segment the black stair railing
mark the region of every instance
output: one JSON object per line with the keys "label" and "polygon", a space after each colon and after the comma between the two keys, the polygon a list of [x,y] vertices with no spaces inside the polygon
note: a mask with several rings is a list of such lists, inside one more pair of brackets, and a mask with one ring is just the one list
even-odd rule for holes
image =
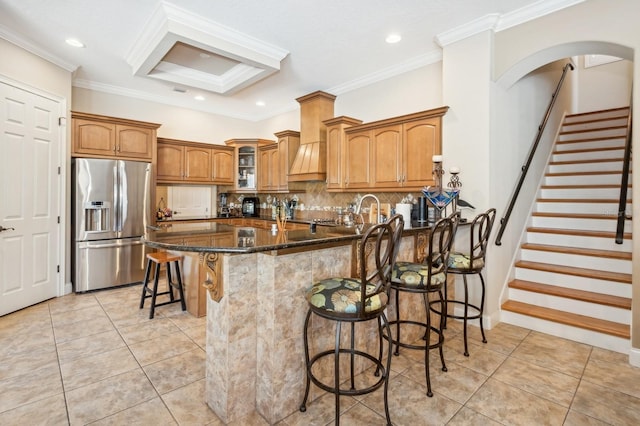
{"label": "black stair railing", "polygon": [[501,239],[512,212],[520,191],[523,184],[541,138],[544,131],[557,97],[560,91],[566,75],[569,70],[573,70],[574,66],[570,63],[568,63],[563,67],[563,71],[557,86],[553,93],[545,114],[540,125],[539,125],[537,134],[529,152],[526,162],[522,167],[520,176],[510,200],[504,216],[500,220],[500,227],[496,237],[495,244],[499,246],[501,245]]}
{"label": "black stair railing", "polygon": [[617,220],[617,225],[615,241],[618,244],[622,244],[624,237],[624,229],[626,218],[626,210],[628,186],[631,152],[632,128],[632,104],[631,102],[627,122],[627,131],[623,164],[618,211]]}

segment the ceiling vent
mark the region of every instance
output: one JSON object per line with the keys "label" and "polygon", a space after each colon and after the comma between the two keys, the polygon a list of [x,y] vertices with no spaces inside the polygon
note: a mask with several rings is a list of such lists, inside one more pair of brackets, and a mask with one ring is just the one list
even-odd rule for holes
{"label": "ceiling vent", "polygon": [[133,71],[134,75],[153,78],[180,85],[189,86],[228,96],[280,70],[280,64],[289,52],[196,15],[167,2],[161,2],[131,49],[126,59]]}

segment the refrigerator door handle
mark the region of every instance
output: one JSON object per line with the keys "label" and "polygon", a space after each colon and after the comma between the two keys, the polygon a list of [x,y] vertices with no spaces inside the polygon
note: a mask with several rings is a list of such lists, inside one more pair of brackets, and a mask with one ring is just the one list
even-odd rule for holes
{"label": "refrigerator door handle", "polygon": [[123,164],[121,160],[116,161],[116,169],[114,175],[114,190],[116,207],[115,210],[115,232],[122,232],[122,211],[123,201],[122,199],[123,195],[122,180],[122,176],[124,172],[123,168]]}
{"label": "refrigerator door handle", "polygon": [[139,245],[144,244],[139,240],[132,241],[125,242],[109,243],[84,242],[79,244],[79,248],[83,249],[86,248],[96,249],[117,247],[128,246]]}

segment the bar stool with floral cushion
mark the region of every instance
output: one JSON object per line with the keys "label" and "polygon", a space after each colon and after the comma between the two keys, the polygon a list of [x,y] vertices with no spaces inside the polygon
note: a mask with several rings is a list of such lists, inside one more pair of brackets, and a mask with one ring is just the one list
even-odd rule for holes
{"label": "bar stool with floral cushion", "polygon": [[[300,411],[305,412],[311,381],[320,388],[335,395],[335,424],[339,426],[340,410],[340,395],[352,396],[373,392],[384,385],[384,406],[387,424],[391,425],[387,396],[391,357],[391,347],[387,344],[387,358],[383,361],[383,327],[386,337],[390,335],[389,323],[384,312],[387,306],[389,282],[404,224],[402,215],[394,215],[388,222],[371,226],[362,236],[358,250],[359,278],[337,277],[325,279],[313,284],[306,294],[309,309],[304,324],[304,344],[306,368],[306,388]],[[336,322],[335,341],[334,347],[311,356],[309,348],[309,327],[312,314]],[[378,350],[376,356],[366,352],[362,344],[370,343],[355,334],[355,323],[376,320],[378,339]],[[356,358],[364,371],[371,367],[375,367],[374,375],[379,378],[373,384],[357,389],[355,381]],[[313,366],[326,357],[333,357],[333,383],[325,383],[320,375],[323,369]],[[340,354],[346,354],[349,362],[350,379],[347,386],[341,385],[340,370]],[[344,322],[350,325],[349,347],[341,347],[341,327]],[[360,345],[356,348],[356,339]]]}
{"label": "bar stool with floral cushion", "polygon": [[[446,287],[448,261],[460,214],[456,213],[437,222],[432,229],[430,235],[427,254],[423,263],[397,261],[392,274],[391,285],[391,290],[395,291],[395,305],[396,319],[391,321],[389,325],[395,325],[395,336],[391,342],[396,345],[394,355],[398,356],[400,347],[424,351],[424,358],[426,374],[427,396],[433,397],[430,379],[429,351],[438,347],[443,370],[447,371],[443,353],[444,337],[443,333],[444,321],[441,315],[438,327],[433,325],[431,320],[429,295],[439,293],[440,297],[436,303],[440,303],[444,310],[444,299],[441,288]],[[400,310],[400,294],[412,294],[422,297],[425,310],[426,319],[407,318],[403,319]],[[426,329],[423,338],[424,343],[403,341],[401,334],[401,325],[416,326]],[[437,341],[431,344],[431,331],[437,336]]]}
{"label": "bar stool with floral cushion", "polygon": [[[449,257],[448,272],[454,274],[462,275],[464,287],[464,298],[451,299],[447,298],[447,288],[444,289],[445,305],[462,305],[463,310],[462,314],[450,313],[446,308],[445,327],[446,329],[446,318],[463,319],[464,355],[469,357],[467,335],[467,324],[469,320],[478,319],[482,336],[483,343],[487,342],[483,326],[483,314],[485,299],[485,284],[482,273],[485,265],[487,247],[490,235],[496,215],[496,209],[492,208],[475,217],[470,226],[468,251],[464,252],[453,251]],[[481,294],[479,304],[473,304],[469,302],[469,289],[466,275],[478,274],[480,280]],[[437,308],[432,308],[435,312],[440,313]]]}

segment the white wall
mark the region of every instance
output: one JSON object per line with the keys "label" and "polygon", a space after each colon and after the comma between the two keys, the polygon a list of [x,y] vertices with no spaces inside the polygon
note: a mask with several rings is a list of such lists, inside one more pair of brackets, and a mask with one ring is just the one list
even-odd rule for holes
{"label": "white wall", "polygon": [[577,93],[577,107],[576,112],[585,112],[602,109],[617,108],[629,105],[630,99],[633,76],[633,61],[621,60],[614,62],[596,66],[585,68],[585,55],[578,56],[577,77],[578,88]]}

